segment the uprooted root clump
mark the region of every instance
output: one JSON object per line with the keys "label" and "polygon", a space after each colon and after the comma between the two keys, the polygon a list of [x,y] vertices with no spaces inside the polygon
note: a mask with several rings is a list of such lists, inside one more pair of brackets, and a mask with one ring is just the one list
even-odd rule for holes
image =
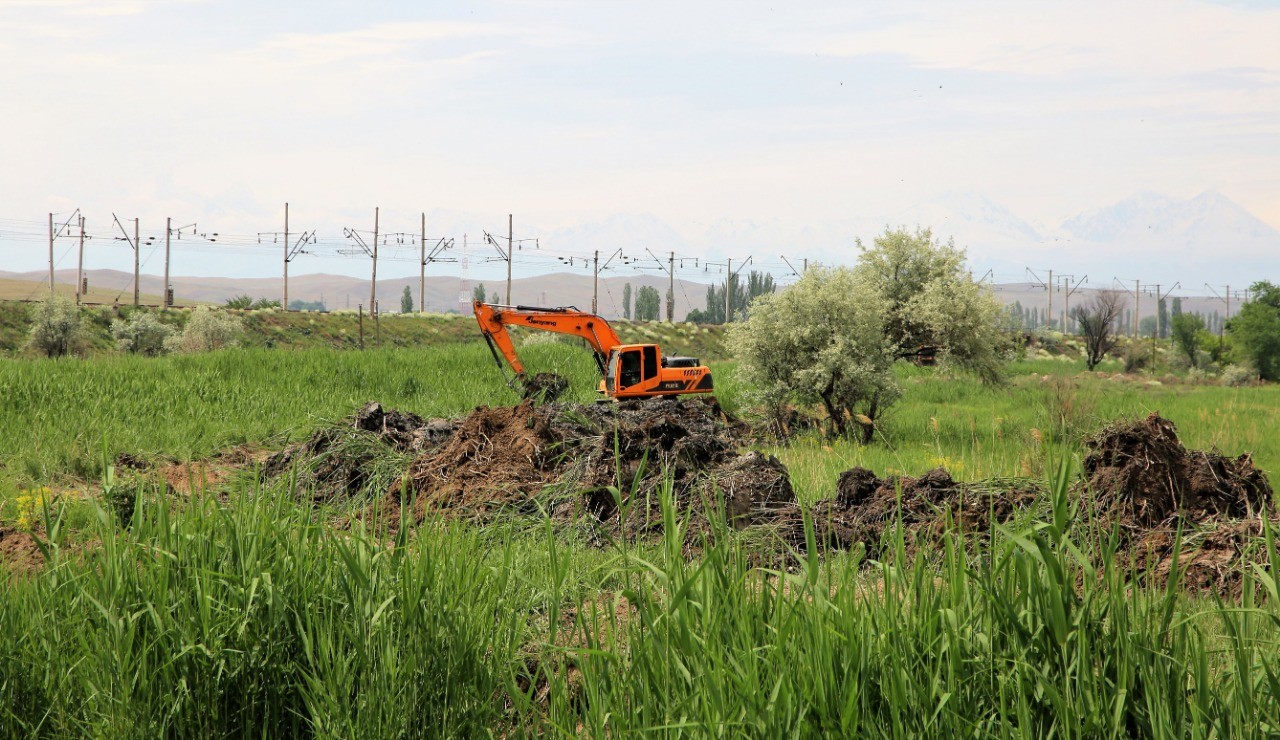
{"label": "uprooted root clump", "polygon": [[[1243,571],[1254,563],[1267,562],[1263,536],[1264,518],[1276,523],[1272,489],[1264,473],[1255,467],[1249,453],[1232,458],[1212,452],[1186,449],[1179,440],[1173,423],[1153,413],[1144,419],[1112,425],[1085,442],[1089,452],[1083,462],[1085,478],[1077,489],[1084,507],[1104,529],[1114,529],[1125,552],[1131,555],[1140,570],[1161,584],[1177,569],[1189,588],[1239,595]],[[1180,531],[1181,552],[1174,556]]]}
{"label": "uprooted root clump", "polygon": [[528,402],[516,407],[479,408],[463,419],[447,442],[415,459],[403,483],[393,485],[388,511],[409,500],[418,519],[433,509],[468,518],[485,518],[500,512],[527,512],[541,509],[559,519],[575,519],[584,514],[627,535],[660,531],[659,487],[671,480],[673,502],[679,512],[705,524],[704,509],[722,505],[730,520],[739,526],[759,520],[767,511],[795,500],[785,468],[774,458],[757,453],[739,454],[746,428],[723,411],[713,398],[682,400],[651,400],[589,405],[557,404],[538,406]]}
{"label": "uprooted root clump", "polygon": [[[938,543],[946,530],[953,529],[979,536],[988,532],[992,523],[1004,523],[1033,504],[1039,495],[1039,488],[1025,481],[988,481],[980,483],[956,482],[944,468],[936,468],[918,477],[902,476],[879,478],[869,469],[856,467],[841,474],[835,497],[815,503],[808,511],[815,543],[821,550],[849,550],[862,542],[869,557],[882,558],[890,546],[889,536],[901,524],[904,549],[909,554]],[[797,505],[781,513],[779,524],[781,537],[789,546],[802,550],[807,546],[803,512]]]}

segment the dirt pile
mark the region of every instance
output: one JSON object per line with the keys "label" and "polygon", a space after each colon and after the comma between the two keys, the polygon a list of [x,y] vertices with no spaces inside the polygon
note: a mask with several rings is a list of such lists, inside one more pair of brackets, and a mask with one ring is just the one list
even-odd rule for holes
{"label": "dirt pile", "polygon": [[1088,452],[1084,460],[1084,489],[1089,495],[1089,506],[1108,522],[1114,522],[1131,534],[1181,521],[1192,524],[1221,519],[1254,518],[1271,508],[1272,490],[1264,474],[1254,466],[1248,453],[1233,459],[1214,453],[1186,449],[1180,441],[1173,423],[1154,413],[1142,420],[1114,424],[1085,442]]}
{"label": "dirt pile", "polygon": [[327,502],[347,499],[365,492],[370,485],[375,483],[388,451],[408,455],[434,448],[451,436],[458,422],[446,419],[425,419],[414,414],[384,409],[379,403],[369,403],[342,423],[317,430],[304,442],[290,446],[268,458],[262,468],[268,476],[277,477],[297,471],[297,490],[308,492],[314,500]]}
{"label": "dirt pile", "polygon": [[[856,467],[841,474],[834,498],[818,502],[809,509],[816,543],[822,550],[848,550],[860,542],[865,544],[868,557],[881,557],[892,544],[887,538],[901,522],[904,545],[908,553],[934,544],[949,526],[964,532],[981,534],[989,531],[992,523],[1004,523],[1033,504],[1039,492],[1035,487],[1025,483],[1001,485],[994,481],[970,484],[956,482],[944,468],[936,468],[919,477],[901,476],[878,477],[868,469]],[[806,545],[802,510],[797,505],[780,513],[780,531],[785,543],[802,550]]]}
{"label": "dirt pile", "polygon": [[705,524],[699,514],[706,506],[723,508],[730,521],[739,526],[761,520],[765,513],[795,500],[785,468],[774,458],[756,453],[738,454],[747,429],[724,412],[713,398],[673,400],[662,399],[590,405],[525,403],[513,408],[479,408],[463,419],[447,443],[416,458],[409,470],[407,489],[394,484],[391,503],[412,499],[418,519],[433,509],[468,518],[484,518],[499,512],[524,513],[541,509],[560,519],[573,519],[585,512],[614,529],[631,534],[646,534],[662,528],[658,489],[669,475],[676,509]]}
{"label": "dirt pile", "polygon": [[[1089,452],[1083,462],[1085,478],[1079,487],[1082,503],[1098,522],[1119,532],[1122,547],[1148,576],[1161,584],[1177,566],[1188,588],[1239,596],[1244,568],[1267,559],[1263,546],[1263,518],[1276,522],[1272,489],[1264,473],[1255,467],[1249,454],[1233,458],[1210,452],[1186,449],[1179,440],[1174,424],[1154,413],[1141,420],[1114,424],[1085,442]],[[1179,529],[1182,533],[1182,545],[1175,564],[1174,549]]]}

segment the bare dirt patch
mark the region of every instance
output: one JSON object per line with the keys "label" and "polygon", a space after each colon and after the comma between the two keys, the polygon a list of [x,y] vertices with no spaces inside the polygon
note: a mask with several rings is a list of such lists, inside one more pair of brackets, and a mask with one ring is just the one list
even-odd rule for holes
{"label": "bare dirt patch", "polygon": [[45,561],[34,536],[28,532],[0,525],[0,565],[11,573],[18,574],[31,573],[42,568]]}

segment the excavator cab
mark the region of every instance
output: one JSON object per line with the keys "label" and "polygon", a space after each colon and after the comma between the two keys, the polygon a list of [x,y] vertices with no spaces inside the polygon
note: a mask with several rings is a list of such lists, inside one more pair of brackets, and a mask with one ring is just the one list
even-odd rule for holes
{"label": "excavator cab", "polygon": [[650,390],[649,386],[654,385],[659,376],[658,346],[654,345],[631,345],[618,348],[612,351],[608,362],[605,383],[605,393],[609,395],[630,394]]}

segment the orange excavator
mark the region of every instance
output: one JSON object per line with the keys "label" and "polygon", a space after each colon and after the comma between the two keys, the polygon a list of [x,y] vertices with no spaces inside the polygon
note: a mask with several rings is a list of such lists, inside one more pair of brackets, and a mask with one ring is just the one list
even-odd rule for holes
{"label": "orange excavator", "polygon": [[609,323],[598,315],[583,312],[573,307],[551,308],[489,304],[477,300],[474,304],[474,313],[500,371],[506,374],[503,359],[514,369],[516,381],[524,381],[527,375],[508,330],[508,326],[518,326],[581,337],[592,347],[602,378],[599,387],[600,393],[615,399],[669,397],[684,394],[713,392],[711,371],[696,358],[664,356],[657,344],[623,344]]}

